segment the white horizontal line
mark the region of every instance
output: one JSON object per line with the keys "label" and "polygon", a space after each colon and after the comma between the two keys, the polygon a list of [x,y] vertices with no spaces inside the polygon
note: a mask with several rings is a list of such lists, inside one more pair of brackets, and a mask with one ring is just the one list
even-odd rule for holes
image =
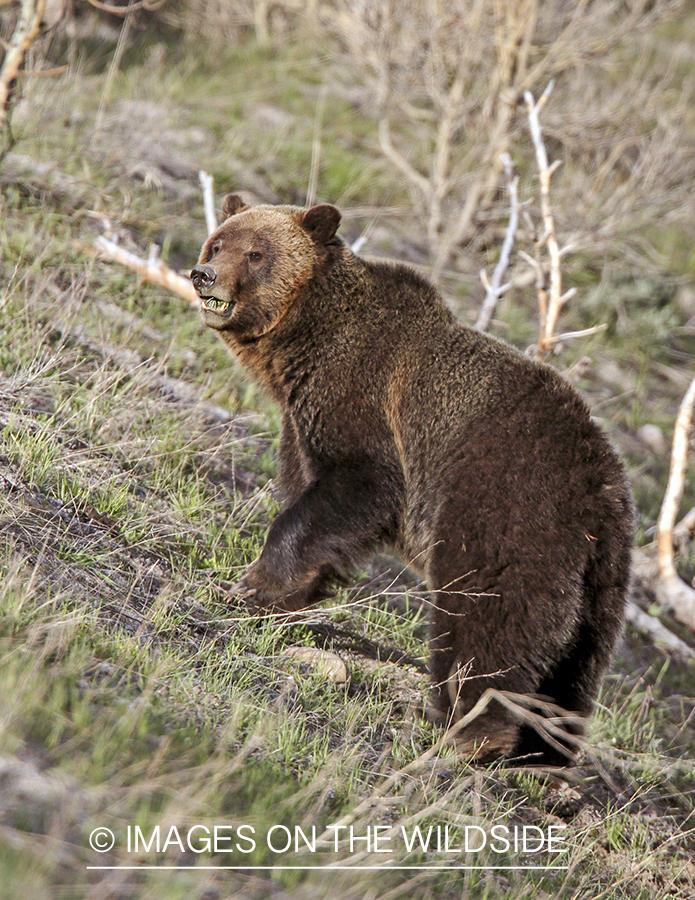
{"label": "white horizontal line", "polygon": [[160,870],[266,870],[270,871],[285,870],[387,870],[391,871],[406,870],[433,871],[488,870],[568,870],[570,866],[458,866],[454,864],[442,866],[391,866],[387,865],[371,866],[362,866],[358,865],[350,866],[333,865],[327,866],[290,866],[284,865],[256,866],[252,865],[218,866],[197,865],[193,866],[158,865],[106,866],[87,866],[87,870]]}

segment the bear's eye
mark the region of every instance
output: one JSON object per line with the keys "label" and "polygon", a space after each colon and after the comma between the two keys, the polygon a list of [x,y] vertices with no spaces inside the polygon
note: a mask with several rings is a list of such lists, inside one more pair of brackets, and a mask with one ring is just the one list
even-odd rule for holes
{"label": "bear's eye", "polygon": [[251,251],[247,253],[247,258],[252,262],[258,262],[262,260],[263,254],[259,251]]}
{"label": "bear's eye", "polygon": [[215,242],[209,249],[209,259],[213,258],[219,252],[221,248],[221,244],[219,242]]}

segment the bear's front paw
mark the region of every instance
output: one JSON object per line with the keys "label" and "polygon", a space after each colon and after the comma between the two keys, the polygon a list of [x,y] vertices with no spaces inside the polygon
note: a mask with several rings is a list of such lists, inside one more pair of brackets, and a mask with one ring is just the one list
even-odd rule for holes
{"label": "bear's front paw", "polygon": [[249,584],[245,575],[237,582],[228,587],[228,598],[236,604],[245,606],[249,612],[255,612],[258,610],[257,595],[257,589]]}
{"label": "bear's front paw", "polygon": [[282,583],[261,567],[254,563],[247,571],[245,575],[229,589],[229,597],[239,603],[243,603],[250,613],[257,613],[264,610],[293,611],[300,609],[307,605],[306,590],[296,589]]}

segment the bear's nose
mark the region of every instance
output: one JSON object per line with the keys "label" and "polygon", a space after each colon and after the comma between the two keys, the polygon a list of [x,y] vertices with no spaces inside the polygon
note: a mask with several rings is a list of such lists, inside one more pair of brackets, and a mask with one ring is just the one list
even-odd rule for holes
{"label": "bear's nose", "polygon": [[199,293],[203,290],[209,288],[215,283],[217,276],[215,269],[209,265],[201,265],[193,268],[190,273],[190,277],[195,289]]}

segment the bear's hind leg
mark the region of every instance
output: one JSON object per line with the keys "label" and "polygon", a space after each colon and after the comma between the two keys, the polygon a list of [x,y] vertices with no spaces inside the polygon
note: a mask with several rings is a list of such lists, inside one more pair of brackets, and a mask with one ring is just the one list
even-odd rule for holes
{"label": "bear's hind leg", "polygon": [[[483,640],[473,647],[452,621],[452,616],[437,608],[435,615],[435,627],[431,645],[431,665],[432,685],[430,718],[449,727],[472,712],[488,688],[522,692],[535,690],[533,679],[524,678],[514,665],[507,665],[501,658],[496,646]],[[519,724],[511,712],[493,698],[489,698],[472,720],[455,735],[456,747],[462,755],[483,762],[512,755],[519,739]],[[474,626],[467,633],[481,635]],[[467,625],[473,625],[466,616]],[[447,623],[450,630],[444,630]]]}
{"label": "bear's hind leg", "polygon": [[538,694],[547,699],[569,715],[567,721],[561,721],[562,716],[554,716],[556,726],[567,733],[570,739],[565,742],[560,735],[554,735],[559,742],[568,752],[563,752],[549,744],[538,731],[527,725],[521,728],[515,756],[528,758],[528,762],[546,765],[567,765],[577,753],[578,743],[572,737],[581,737],[585,731],[598,689],[601,675],[608,661],[607,645],[598,641],[590,628],[584,623],[579,627],[574,645],[552,671],[543,679],[538,688]]}
{"label": "bear's hind leg", "polygon": [[[480,594],[441,590],[436,593],[431,650],[432,702],[441,719],[451,724],[469,715],[488,688],[532,698],[543,696],[574,714],[588,715],[602,665],[598,659],[593,677],[587,659],[590,635],[584,635],[578,619],[582,591],[566,582],[564,597],[574,614],[548,628],[549,614],[542,623],[528,606],[519,601],[510,585],[515,573],[507,573],[509,580],[501,579],[501,587]],[[555,749],[524,721],[525,711],[538,712],[532,701],[504,704],[499,698],[487,697],[487,703],[455,737],[458,750],[479,760],[534,754],[527,762],[559,765],[566,764],[574,743],[569,741],[567,755]]]}

